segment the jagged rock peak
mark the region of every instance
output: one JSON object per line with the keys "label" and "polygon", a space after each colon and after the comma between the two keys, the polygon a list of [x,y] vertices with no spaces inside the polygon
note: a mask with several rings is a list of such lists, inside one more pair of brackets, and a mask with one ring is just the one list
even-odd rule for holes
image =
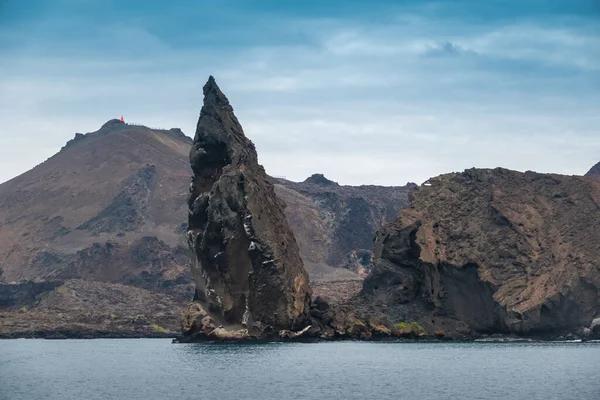
{"label": "jagged rock peak", "polygon": [[304,182],[309,183],[311,183],[319,185],[339,185],[337,182],[329,180],[322,174],[320,174],[316,173],[307,178]]}
{"label": "jagged rock peak", "polygon": [[210,165],[221,165],[245,163],[258,164],[255,145],[246,137],[242,128],[234,113],[233,109],[224,93],[219,88],[214,78],[211,76],[203,87],[204,100],[197,126],[192,150],[190,154],[201,158],[196,160],[191,159],[192,169],[202,159]]}
{"label": "jagged rock peak", "polygon": [[[261,336],[275,329],[296,329],[305,326],[309,318],[310,290],[308,275],[304,269],[296,241],[283,213],[281,201],[276,197],[273,185],[258,162],[254,145],[245,135],[226,97],[211,76],[204,87],[204,99],[190,156],[190,163],[194,173],[190,187],[188,231],[186,235],[193,257],[191,261],[192,272],[196,286],[196,303],[183,314],[182,323],[184,335],[195,338],[241,338],[249,334]],[[217,328],[223,324],[228,328]]]}

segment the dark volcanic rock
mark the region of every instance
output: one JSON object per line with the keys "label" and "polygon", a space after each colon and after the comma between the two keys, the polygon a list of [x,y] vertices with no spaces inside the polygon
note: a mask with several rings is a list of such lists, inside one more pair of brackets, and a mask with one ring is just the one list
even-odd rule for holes
{"label": "dark volcanic rock", "polygon": [[156,182],[156,167],[153,165],[146,165],[138,171],[134,177],[127,183],[123,189],[106,208],[97,215],[84,223],[77,228],[79,230],[87,230],[96,235],[106,232],[122,232],[133,231],[139,228],[144,222],[147,217],[148,202],[151,197],[153,188]]}
{"label": "dark volcanic rock", "polygon": [[434,178],[414,192],[411,207],[402,211],[399,219],[378,231],[375,247],[375,268],[364,284],[361,297],[365,305],[385,304],[391,321],[419,321],[428,331],[443,330],[465,332],[498,332],[541,335],[572,330],[582,326],[588,326],[600,308],[600,246],[600,183],[586,178],[533,173],[521,173],[498,168],[493,170],[470,169],[462,173],[444,175]]}
{"label": "dark volcanic rock", "polygon": [[[236,338],[243,335],[230,329],[256,327],[261,332],[266,325],[278,329],[297,329],[308,321],[310,294],[308,276],[301,261],[296,242],[282,211],[282,204],[275,195],[274,188],[263,168],[258,164],[256,151],[252,142],[246,138],[229,102],[211,76],[204,88],[204,101],[190,155],[190,162],[194,174],[190,188],[188,241],[195,258],[192,262],[192,270],[196,286],[196,299],[200,303],[191,308],[197,319],[205,321],[200,325],[193,322],[189,312],[184,318],[190,324],[182,323],[187,334],[196,334],[202,328],[208,336],[207,326],[214,336]],[[214,319],[217,323],[231,326],[228,334],[216,328],[210,319]]]}
{"label": "dark volcanic rock", "polygon": [[304,183],[309,184],[314,184],[318,185],[329,186],[333,185],[335,186],[339,186],[339,184],[326,178],[323,174],[313,174],[304,181]]}
{"label": "dark volcanic rock", "polygon": [[11,284],[0,284],[0,308],[17,307],[29,305],[37,301],[40,295],[46,292],[53,290],[58,286],[62,285],[62,282],[33,282],[30,281],[26,282]]}
{"label": "dark volcanic rock", "polygon": [[586,176],[600,176],[600,162],[599,162],[590,169],[586,174]]}
{"label": "dark volcanic rock", "polygon": [[370,260],[374,234],[386,222],[392,221],[397,217],[400,210],[408,205],[408,194],[414,183],[405,186],[389,187],[371,185],[355,186],[340,185],[320,174],[314,174],[302,182],[294,182],[283,179],[273,178],[276,185],[276,194],[290,206],[285,208],[285,213],[299,245],[302,258],[310,273],[313,281],[323,275],[322,271],[328,272],[327,267],[342,267],[365,276],[372,266]]}

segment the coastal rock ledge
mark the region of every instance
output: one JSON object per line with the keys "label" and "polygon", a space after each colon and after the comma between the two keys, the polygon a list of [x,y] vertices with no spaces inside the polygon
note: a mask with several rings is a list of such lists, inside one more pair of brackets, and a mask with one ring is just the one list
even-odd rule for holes
{"label": "coastal rock ledge", "polygon": [[181,314],[183,340],[235,340],[278,336],[280,331],[300,332],[310,325],[310,309],[311,293],[308,275],[299,254],[298,246],[283,213],[283,205],[275,194],[273,185],[258,160],[254,145],[245,135],[228,100],[211,76],[203,88],[204,100],[190,154],[190,162],[193,172],[188,204],[189,212],[187,239],[190,249],[192,274],[196,286],[194,300]]}

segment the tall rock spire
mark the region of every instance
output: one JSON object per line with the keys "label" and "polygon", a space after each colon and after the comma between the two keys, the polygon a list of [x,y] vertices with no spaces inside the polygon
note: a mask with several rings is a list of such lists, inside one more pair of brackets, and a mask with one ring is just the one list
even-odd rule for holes
{"label": "tall rock spire", "polygon": [[[258,163],[254,145],[245,135],[228,100],[211,76],[203,89],[204,99],[190,156],[190,162],[194,175],[190,186],[188,242],[192,253],[192,270],[196,286],[196,301],[182,320],[184,334],[199,338],[225,338],[247,334],[261,336],[272,330],[301,328],[309,322],[310,287],[307,274],[303,266],[295,239],[283,214],[282,207],[264,170]],[[215,326],[228,326],[227,330]]]}

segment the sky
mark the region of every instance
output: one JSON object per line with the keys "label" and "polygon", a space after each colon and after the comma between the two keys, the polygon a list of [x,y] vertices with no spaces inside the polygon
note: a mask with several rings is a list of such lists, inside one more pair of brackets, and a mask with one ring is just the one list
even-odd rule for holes
{"label": "sky", "polygon": [[125,116],[126,121],[162,128],[179,127],[192,138],[202,102],[202,87],[211,73],[228,97],[248,137],[254,142],[267,173],[298,181],[318,172],[342,184],[402,185],[408,182],[422,183],[430,177],[474,167],[575,174],[583,174],[600,160],[600,1],[592,0],[387,1],[383,0],[226,1],[78,0],[0,0],[0,183],[21,174],[56,153],[74,134],[95,131],[109,119]]}

